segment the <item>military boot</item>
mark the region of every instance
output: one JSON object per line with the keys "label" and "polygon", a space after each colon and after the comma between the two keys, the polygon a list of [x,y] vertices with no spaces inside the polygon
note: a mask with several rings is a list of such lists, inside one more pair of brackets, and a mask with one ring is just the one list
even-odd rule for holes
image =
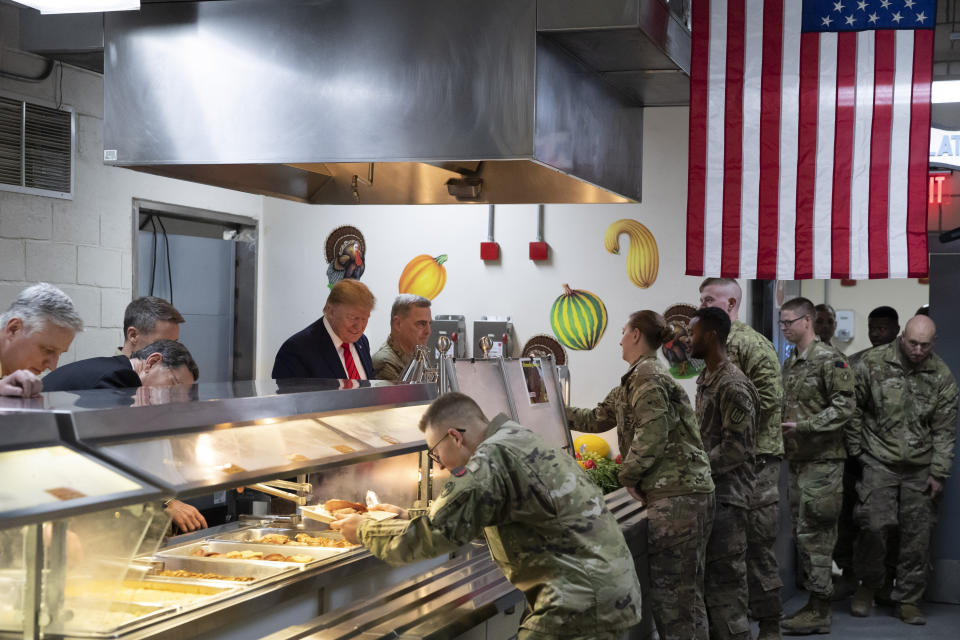
{"label": "military boot", "polygon": [[780,630],[780,620],[777,618],[765,618],[759,620],[759,633],[756,640],[780,640],[782,636]]}
{"label": "military boot", "polygon": [[811,594],[808,603],[793,615],[785,619],[781,623],[782,632],[786,635],[797,635],[826,634],[830,633],[831,622],[830,599],[815,594]]}
{"label": "military boot", "polygon": [[856,617],[866,617],[870,615],[874,600],[874,591],[866,586],[862,584],[857,590],[853,597],[851,604],[851,614]]}
{"label": "military boot", "polygon": [[926,625],[926,619],[921,609],[916,604],[900,603],[895,608],[895,615],[905,623],[913,625]]}

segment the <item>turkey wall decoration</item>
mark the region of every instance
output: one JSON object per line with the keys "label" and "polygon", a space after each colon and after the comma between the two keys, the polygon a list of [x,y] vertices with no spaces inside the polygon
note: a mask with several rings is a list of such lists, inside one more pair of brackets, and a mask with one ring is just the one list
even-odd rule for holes
{"label": "turkey wall decoration", "polygon": [[356,228],[352,226],[342,226],[333,230],[327,238],[325,245],[326,250],[328,286],[332,288],[339,281],[345,279],[360,279],[364,272],[366,254],[365,241],[362,233]]}
{"label": "turkey wall decoration", "polygon": [[619,238],[623,233],[629,237],[629,245],[627,252],[626,268],[628,277],[635,286],[646,289],[654,283],[658,275],[659,261],[659,256],[657,244],[653,235],[646,226],[635,220],[629,219],[621,219],[611,224],[607,229],[604,236],[604,248],[609,252],[619,256],[620,251]]}
{"label": "turkey wall decoration", "polygon": [[672,338],[663,344],[661,350],[669,365],[669,371],[674,378],[685,379],[697,376],[703,369],[705,365],[703,360],[692,358],[687,340],[689,333],[689,323],[697,309],[693,304],[677,303],[667,308],[663,314],[665,320],[672,333]]}
{"label": "turkey wall decoration", "polygon": [[447,276],[444,264],[447,260],[446,254],[435,257],[426,254],[422,254],[410,260],[404,269],[400,277],[398,286],[400,294],[414,294],[432,300],[442,291],[445,285]]}

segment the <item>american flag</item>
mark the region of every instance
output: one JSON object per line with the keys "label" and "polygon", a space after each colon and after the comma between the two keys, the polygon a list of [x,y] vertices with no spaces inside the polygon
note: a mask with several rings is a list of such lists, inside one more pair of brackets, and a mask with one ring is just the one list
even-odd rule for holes
{"label": "american flag", "polygon": [[687,274],[768,279],[925,277],[927,273],[927,176],[935,0],[693,0],[689,178],[687,233]]}

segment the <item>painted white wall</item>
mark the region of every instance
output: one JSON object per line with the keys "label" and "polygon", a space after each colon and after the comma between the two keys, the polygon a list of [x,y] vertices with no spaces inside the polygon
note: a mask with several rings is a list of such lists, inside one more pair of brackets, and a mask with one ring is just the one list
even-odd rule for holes
{"label": "painted white wall", "polygon": [[[46,81],[33,83],[0,78],[0,95],[54,107],[58,102],[74,108],[77,114],[77,139],[74,199],[65,200],[0,191],[0,309],[5,309],[23,287],[44,280],[61,287],[74,300],[86,324],[85,331],[77,335],[70,350],[60,359],[62,364],[89,357],[112,354],[122,340],[122,314],[132,295],[133,277],[132,271],[133,199],[139,198],[259,218],[263,197],[176,180],[103,165],[103,78],[98,74],[69,66],[58,66]],[[43,59],[17,50],[18,8],[6,5],[0,6],[0,69],[34,75],[43,69]]]}
{"label": "painted white wall", "polygon": [[853,286],[841,286],[839,280],[816,280],[802,281],[800,285],[800,295],[808,298],[815,304],[826,302],[838,310],[854,310],[854,339],[849,342],[834,341],[836,347],[846,354],[851,355],[870,346],[867,330],[867,321],[870,311],[879,306],[890,306],[897,310],[902,328],[921,306],[929,303],[929,285],[921,284],[915,279],[878,280],[860,280]]}
{"label": "painted white wall", "polygon": [[[468,335],[473,341],[472,322],[482,315],[511,315],[521,344],[534,334],[551,334],[548,314],[564,283],[596,293],[606,304],[610,323],[602,340],[593,351],[569,351],[574,405],[591,407],[618,383],[627,366],[620,358],[619,336],[630,312],[647,308],[661,312],[675,302],[697,303],[699,278],[684,276],[687,113],[685,108],[645,110],[643,203],[619,205],[547,205],[545,212],[545,240],[550,244],[550,261],[536,264],[528,259],[528,242],[535,240],[537,212],[536,205],[496,206],[495,235],[503,256],[499,264],[485,264],[479,257],[479,242],[486,240],[488,208],[484,205],[424,206],[313,206],[266,198],[262,215],[260,349],[258,353],[258,377],[269,377],[276,351],[285,339],[318,318],[328,291],[324,245],[328,233],[339,225],[350,224],[362,230],[367,243],[366,270],[361,279],[379,299],[366,331],[374,350],[382,344],[389,331],[389,309],[398,291],[398,279],[406,263],[418,254],[448,255],[446,288],[434,299],[433,314],[464,314],[468,320]],[[621,238],[621,255],[606,253],[602,238],[608,225],[621,218],[634,218],[650,228],[661,250],[659,277],[650,289],[639,289],[628,280],[626,269],[626,235]],[[695,389],[693,380],[684,383],[689,390]]]}

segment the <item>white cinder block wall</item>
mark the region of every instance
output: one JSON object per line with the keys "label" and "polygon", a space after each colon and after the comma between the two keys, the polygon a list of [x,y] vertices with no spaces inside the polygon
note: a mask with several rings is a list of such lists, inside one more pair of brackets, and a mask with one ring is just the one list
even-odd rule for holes
{"label": "white cinder block wall", "polygon": [[[23,286],[43,280],[57,285],[73,298],[86,324],[85,332],[79,334],[61,363],[112,353],[121,342],[123,310],[132,297],[133,199],[138,198],[196,207],[259,218],[264,198],[102,165],[103,79],[99,74],[58,64],[49,78],[37,84],[0,78],[0,95],[50,106],[61,104],[72,106],[77,114],[77,137],[74,200],[65,200],[0,191],[0,309],[4,309]],[[0,4],[0,69],[35,76],[43,67],[43,59],[18,50],[18,8]]]}

